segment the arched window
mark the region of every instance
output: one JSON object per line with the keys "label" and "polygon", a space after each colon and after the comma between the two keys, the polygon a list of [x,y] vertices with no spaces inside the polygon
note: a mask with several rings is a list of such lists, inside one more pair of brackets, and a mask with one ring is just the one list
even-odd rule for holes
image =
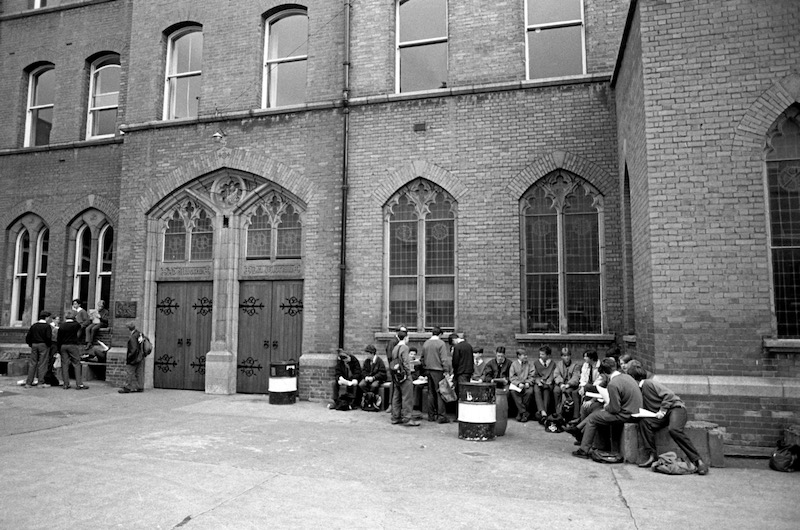
{"label": "arched window", "polygon": [[565,171],[557,171],[545,177],[523,196],[520,205],[522,227],[524,271],[523,303],[527,333],[574,333],[601,334],[603,326],[603,288],[601,244],[602,236],[602,197],[597,190],[585,181]]}
{"label": "arched window", "polygon": [[28,269],[30,262],[30,235],[27,229],[23,229],[18,235],[16,241],[12,298],[12,306],[11,325],[22,325],[25,312],[26,302],[26,294],[28,283]]}
{"label": "arched window", "polygon": [[114,230],[110,225],[106,225],[101,231],[98,239],[97,270],[95,297],[95,308],[97,301],[103,300],[107,306],[110,300],[111,292],[111,284],[113,257]]}
{"label": "arched window", "polygon": [[452,196],[439,187],[424,179],[418,179],[403,188],[389,200],[384,209],[388,257],[388,325],[393,328],[402,325],[419,330],[429,329],[436,326],[446,329],[454,329],[456,312],[455,293],[456,203]]}
{"label": "arched window", "polygon": [[268,108],[305,103],[306,97],[308,18],[306,12],[298,10],[284,11],[268,20],[265,26],[265,41],[262,107]]}
{"label": "arched window", "polygon": [[526,28],[528,79],[538,79],[583,74],[585,70],[583,0],[526,0]]}
{"label": "arched window", "polygon": [[119,55],[108,55],[92,63],[91,67],[86,138],[98,138],[114,136],[116,130],[116,123],[119,100],[120,74],[121,69]]}
{"label": "arched window", "polygon": [[300,209],[294,205],[285,197],[279,193],[274,191],[267,194],[265,198],[257,203],[250,216],[247,231],[247,259],[287,259],[300,258],[302,254],[302,222]]}
{"label": "arched window", "polygon": [[171,216],[164,220],[164,246],[163,251],[164,261],[186,261],[186,257],[189,256],[189,261],[205,261],[213,259],[213,219],[204,208],[191,199],[187,199],[174,209]]}
{"label": "arched window", "polygon": [[201,26],[190,26],[177,31],[171,35],[168,41],[164,106],[163,120],[197,117],[201,90],[201,76],[203,45],[203,36]]}
{"label": "arched window", "polygon": [[36,255],[35,274],[33,294],[33,305],[31,313],[33,318],[37,318],[40,311],[46,309],[45,301],[46,299],[46,286],[49,252],[49,229],[44,229],[39,234],[37,240]]}
{"label": "arched window", "polygon": [[448,47],[447,0],[399,0],[397,6],[396,92],[404,92],[443,88],[447,87],[448,75],[448,65],[447,61]]}
{"label": "arched window", "polygon": [[76,251],[74,265],[74,277],[72,298],[81,300],[83,304],[88,304],[91,273],[92,255],[92,237],[91,230],[86,224],[79,229],[75,244]]}
{"label": "arched window", "polygon": [[773,274],[773,292],[778,338],[800,338],[800,105],[795,104],[784,112],[773,125],[768,133],[766,163],[769,200],[771,254]]}
{"label": "arched window", "polygon": [[55,79],[55,71],[52,64],[35,69],[29,76],[29,86],[26,119],[25,147],[45,145],[50,144],[50,135],[53,123]]}

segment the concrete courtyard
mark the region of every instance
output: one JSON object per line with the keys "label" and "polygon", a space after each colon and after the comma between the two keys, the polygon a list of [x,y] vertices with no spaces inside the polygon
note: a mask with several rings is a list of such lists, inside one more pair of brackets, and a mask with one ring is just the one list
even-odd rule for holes
{"label": "concrete courtyard", "polygon": [[507,434],[490,443],[459,441],[457,423],[442,425],[423,421],[421,428],[390,426],[388,413],[329,411],[324,403],[300,402],[293,405],[270,405],[265,395],[210,396],[201,392],[161,390],[122,395],[114,387],[94,380],[86,391],[18,387],[18,377],[0,377],[0,529],[68,528],[195,529],[332,528],[336,529],[457,528],[582,528],[659,529],[663,528],[790,529],[800,528],[800,474],[783,474],[768,469],[766,460],[729,460],[727,468],[712,468],[708,476],[664,476],[629,464],[605,465],[572,457],[573,439],[567,434],[547,434],[538,424],[509,422]]}

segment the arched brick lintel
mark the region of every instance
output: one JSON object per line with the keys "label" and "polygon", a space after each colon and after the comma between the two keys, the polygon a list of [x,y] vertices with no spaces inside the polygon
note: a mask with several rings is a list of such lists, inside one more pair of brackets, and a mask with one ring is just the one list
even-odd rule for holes
{"label": "arched brick lintel", "polygon": [[800,73],[795,73],[776,81],[753,102],[737,125],[733,138],[730,152],[734,155],[740,154],[757,159],[764,159],[765,138],[768,130],[782,112],[795,103],[800,102]]}
{"label": "arched brick lintel", "polygon": [[533,161],[524,169],[512,178],[506,188],[506,193],[516,199],[520,199],[527,190],[538,180],[555,170],[564,169],[588,181],[605,195],[610,191],[604,188],[616,182],[609,173],[593,162],[565,151],[554,151]]}
{"label": "arched brick lintel", "polygon": [[372,199],[378,206],[383,207],[390,198],[402,187],[417,178],[425,178],[450,193],[458,203],[466,196],[468,191],[467,187],[447,170],[423,160],[414,160],[399,169],[389,174],[372,194]]}

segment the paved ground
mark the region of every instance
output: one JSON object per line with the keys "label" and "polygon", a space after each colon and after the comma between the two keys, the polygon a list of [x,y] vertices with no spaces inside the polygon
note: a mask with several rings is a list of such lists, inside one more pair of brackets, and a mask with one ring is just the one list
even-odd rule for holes
{"label": "paved ground", "polygon": [[730,462],[733,467],[713,468],[708,476],[664,476],[630,465],[604,465],[571,457],[572,439],[568,434],[546,434],[538,424],[509,422],[507,435],[492,442],[468,442],[457,439],[457,424],[441,425],[425,422],[418,428],[391,426],[387,413],[333,412],[321,403],[300,402],[293,405],[270,405],[265,395],[210,396],[200,392],[160,390],[124,395],[102,382],[91,382],[87,391],[17,387],[18,377],[0,377],[0,529],[69,528],[217,529],[308,528],[388,529],[405,528],[520,528],[624,528],[643,529],[676,528],[798,528],[800,524],[800,475],[769,471],[765,461]]}

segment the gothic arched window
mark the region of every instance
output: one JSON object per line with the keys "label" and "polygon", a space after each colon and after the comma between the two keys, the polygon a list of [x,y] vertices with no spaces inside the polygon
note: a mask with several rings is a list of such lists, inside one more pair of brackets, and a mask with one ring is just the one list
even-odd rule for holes
{"label": "gothic arched window", "polygon": [[302,254],[302,229],[301,210],[280,194],[273,191],[257,203],[250,216],[247,231],[247,259],[287,259],[300,258]]}
{"label": "gothic arched window", "polygon": [[186,261],[188,256],[188,261],[207,261],[213,259],[213,244],[214,240],[213,217],[201,206],[191,199],[181,202],[164,221],[164,236],[163,259],[166,262]]}

